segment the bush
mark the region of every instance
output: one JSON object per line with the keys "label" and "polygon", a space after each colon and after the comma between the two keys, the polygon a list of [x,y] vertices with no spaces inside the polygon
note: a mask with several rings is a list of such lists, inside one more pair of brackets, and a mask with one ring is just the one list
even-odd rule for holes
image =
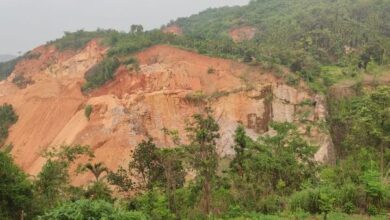
{"label": "bush", "polygon": [[320,213],[321,209],[320,208],[320,193],[318,189],[309,188],[295,193],[290,197],[290,207],[292,211],[303,210],[307,212],[309,212],[313,214],[316,213]]}
{"label": "bush", "polygon": [[18,117],[14,111],[12,105],[8,104],[2,104],[4,105],[0,106],[0,147],[4,142],[5,140],[8,136],[8,130],[10,126],[17,122],[18,118]]}
{"label": "bush", "polygon": [[114,74],[117,69],[120,65],[120,62],[115,58],[105,58],[103,61],[93,67],[89,70],[87,72],[85,76],[86,80],[86,82],[82,87],[82,91],[87,92],[93,89],[95,89],[101,86],[108,81],[113,79],[114,78]]}
{"label": "bush", "polygon": [[94,200],[96,201],[88,200],[79,200],[75,202],[66,203],[56,208],[49,211],[42,216],[38,217],[38,220],[75,220],[98,219],[133,220],[147,220],[146,216],[140,212],[126,211],[114,208],[110,203],[100,200]]}
{"label": "bush", "polygon": [[57,49],[61,51],[68,50],[78,50],[84,48],[90,41],[94,39],[103,37],[108,35],[114,32],[115,31],[109,30],[99,30],[92,32],[88,32],[83,30],[79,30],[73,33],[69,32],[65,32],[65,35],[61,38],[51,42],[48,43],[50,44],[54,44],[54,45]]}
{"label": "bush", "polygon": [[93,109],[92,105],[87,105],[84,110],[84,113],[88,120],[90,120],[90,116],[93,110]]}
{"label": "bush", "polygon": [[188,102],[191,103],[195,104],[199,104],[205,101],[206,97],[207,98],[205,94],[201,91],[195,91],[197,92],[190,93],[186,95],[184,99]]}
{"label": "bush", "polygon": [[17,75],[13,78],[12,83],[14,83],[17,87],[22,89],[27,87],[27,85],[34,83],[31,78],[27,78],[23,76],[25,75],[19,74]]}
{"label": "bush", "polygon": [[215,69],[213,67],[209,67],[207,71],[208,74],[214,74],[215,73]]}

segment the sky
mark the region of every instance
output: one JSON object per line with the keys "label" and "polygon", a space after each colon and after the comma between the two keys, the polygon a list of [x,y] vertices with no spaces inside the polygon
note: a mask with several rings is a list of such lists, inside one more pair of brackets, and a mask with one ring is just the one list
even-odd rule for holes
{"label": "sky", "polygon": [[159,28],[164,24],[179,17],[185,17],[199,12],[205,9],[212,7],[239,5],[246,5],[250,0],[0,0],[0,54],[11,54],[16,55],[20,52],[23,53],[49,41],[61,37],[64,31],[73,31],[82,29],[87,30],[95,30],[98,28],[111,28],[123,31],[128,31],[131,24],[141,24],[147,29]]}

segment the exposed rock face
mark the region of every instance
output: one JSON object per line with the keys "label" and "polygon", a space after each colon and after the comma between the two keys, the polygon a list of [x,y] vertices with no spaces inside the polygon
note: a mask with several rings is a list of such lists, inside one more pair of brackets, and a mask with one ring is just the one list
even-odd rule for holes
{"label": "exposed rock face", "polygon": [[[286,85],[271,74],[259,69],[228,60],[213,58],[167,46],[155,46],[137,54],[140,64],[140,72],[131,72],[124,65],[118,69],[115,79],[86,97],[79,90],[85,72],[102,59],[105,49],[98,46],[95,42],[91,42],[85,49],[78,53],[70,54],[62,54],[52,48],[37,48],[42,55],[36,60],[23,61],[17,66],[15,73],[30,74],[35,83],[24,89],[19,89],[9,81],[0,82],[0,104],[6,102],[13,104],[20,119],[12,128],[7,142],[15,145],[12,152],[18,164],[31,174],[37,174],[45,161],[38,155],[40,151],[49,147],[64,144],[89,144],[95,152],[96,161],[103,161],[111,170],[127,163],[131,152],[137,144],[147,136],[153,137],[159,146],[167,146],[171,144],[169,138],[162,132],[162,128],[177,129],[181,135],[182,141],[186,141],[185,123],[194,113],[201,112],[206,102],[211,106],[221,128],[221,138],[218,144],[218,152],[222,155],[234,154],[231,146],[233,142],[232,136],[239,122],[245,125],[250,136],[254,137],[268,132],[270,121],[287,121],[296,123],[309,140],[322,146],[316,156],[317,160],[326,160],[332,147],[329,136],[316,125],[325,119],[326,111],[321,97],[311,96],[304,87],[297,89]],[[84,107],[87,103],[94,107],[89,122],[84,115]],[[75,177],[74,184],[84,183],[93,177],[86,175]],[[202,94],[199,101],[190,98],[195,94]],[[214,69],[213,73],[207,70]],[[308,129],[309,124],[313,129]]]}
{"label": "exposed rock face", "polygon": [[249,26],[244,26],[240,27],[234,28],[229,31],[229,33],[234,42],[240,42],[253,39],[256,33],[256,28]]}
{"label": "exposed rock face", "polygon": [[181,27],[175,24],[171,25],[170,25],[162,29],[163,32],[165,33],[169,33],[180,36],[183,35],[183,32]]}

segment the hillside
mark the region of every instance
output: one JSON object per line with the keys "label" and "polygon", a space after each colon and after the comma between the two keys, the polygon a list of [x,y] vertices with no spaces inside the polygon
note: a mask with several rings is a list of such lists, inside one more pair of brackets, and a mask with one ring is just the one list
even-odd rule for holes
{"label": "hillside", "polygon": [[129,33],[109,30],[65,32],[64,36],[40,46],[15,59],[0,63],[0,219],[86,219],[90,218],[129,219],[387,219],[390,211],[390,21],[390,0],[253,0],[246,6],[209,9],[187,18],[180,18],[155,30],[144,31],[142,25],[131,25]]}
{"label": "hillside", "polygon": [[[13,154],[17,163],[31,174],[37,174],[45,161],[38,155],[46,148],[63,144],[87,144],[94,150],[96,161],[102,161],[111,169],[115,169],[120,165],[126,164],[130,153],[138,143],[150,135],[154,138],[158,146],[165,146],[169,144],[162,130],[163,128],[178,129],[184,139],[185,135],[184,127],[185,121],[202,108],[202,102],[210,98],[210,104],[223,127],[221,131],[222,137],[217,147],[221,156],[232,155],[231,139],[238,121],[244,122],[253,137],[267,131],[270,121],[299,121],[298,112],[310,111],[309,120],[313,122],[324,120],[323,106],[318,97],[312,96],[305,88],[297,89],[286,85],[267,71],[226,60],[207,57],[168,46],[156,46],[136,54],[140,64],[140,71],[129,70],[124,66],[119,67],[114,79],[87,96],[83,95],[80,88],[84,75],[93,65],[102,60],[106,50],[92,41],[86,48],[78,52],[60,52],[53,47],[39,47],[32,52],[41,54],[39,58],[24,60],[17,64],[9,79],[0,83],[0,104],[8,103],[13,105],[19,117],[19,121],[12,127],[7,143],[13,143]],[[318,134],[319,130],[313,133],[313,141],[323,147],[318,154],[318,160],[326,160],[332,147],[326,134]],[[22,76],[32,82],[23,87],[18,87],[12,80],[18,76]],[[303,107],[299,109],[299,103],[312,99],[318,101],[318,106],[311,108]],[[93,109],[89,122],[84,114],[85,105],[91,105]],[[268,102],[264,99],[270,95],[274,97],[273,102]],[[214,69],[215,73],[207,73],[210,68]]]}
{"label": "hillside", "polygon": [[[359,72],[357,67],[366,68],[368,63],[371,59],[379,64],[389,64],[390,60],[389,52],[390,48],[390,29],[389,22],[390,0],[375,0],[371,1],[361,0],[356,1],[346,0],[327,1],[323,0],[299,0],[295,1],[281,0],[276,1],[268,0],[253,0],[249,5],[240,7],[230,7],[207,10],[187,18],[180,18],[172,23],[181,28],[183,33],[198,39],[218,39],[222,41],[232,39],[249,47],[248,54],[260,61],[269,61],[287,66],[311,84],[313,89],[319,91],[324,90],[322,84],[332,84],[341,78],[347,78]],[[322,70],[322,66],[335,66],[343,68],[344,75],[340,76]]]}
{"label": "hillside", "polygon": [[0,54],[0,62],[5,62],[10,60],[16,58],[15,56],[6,54]]}

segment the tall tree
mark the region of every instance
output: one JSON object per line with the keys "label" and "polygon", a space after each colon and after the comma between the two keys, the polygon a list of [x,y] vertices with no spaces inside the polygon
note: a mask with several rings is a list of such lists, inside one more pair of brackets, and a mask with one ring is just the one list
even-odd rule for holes
{"label": "tall tree", "polygon": [[234,139],[235,145],[233,146],[234,152],[235,150],[235,155],[233,159],[230,164],[230,166],[233,171],[238,173],[241,178],[243,178],[244,174],[244,168],[245,152],[248,148],[248,146],[250,138],[247,137],[245,129],[243,125],[239,123],[239,125],[235,131]]}
{"label": "tall tree", "polygon": [[158,156],[160,164],[163,168],[164,174],[164,185],[165,191],[167,195],[169,208],[173,213],[177,214],[176,203],[175,193],[178,188],[182,187],[185,181],[185,176],[186,174],[183,165],[182,161],[183,155],[182,149],[178,148],[166,148],[158,151]]}
{"label": "tall tree", "polygon": [[216,140],[220,137],[219,130],[219,125],[213,117],[212,112],[210,108],[206,108],[204,114],[197,114],[193,115],[192,120],[188,125],[186,129],[187,130],[190,143],[187,148],[189,153],[190,162],[193,168],[197,172],[197,176],[202,188],[202,195],[203,211],[206,215],[210,214],[211,209],[213,180],[215,179],[218,165],[218,156],[216,150]]}

